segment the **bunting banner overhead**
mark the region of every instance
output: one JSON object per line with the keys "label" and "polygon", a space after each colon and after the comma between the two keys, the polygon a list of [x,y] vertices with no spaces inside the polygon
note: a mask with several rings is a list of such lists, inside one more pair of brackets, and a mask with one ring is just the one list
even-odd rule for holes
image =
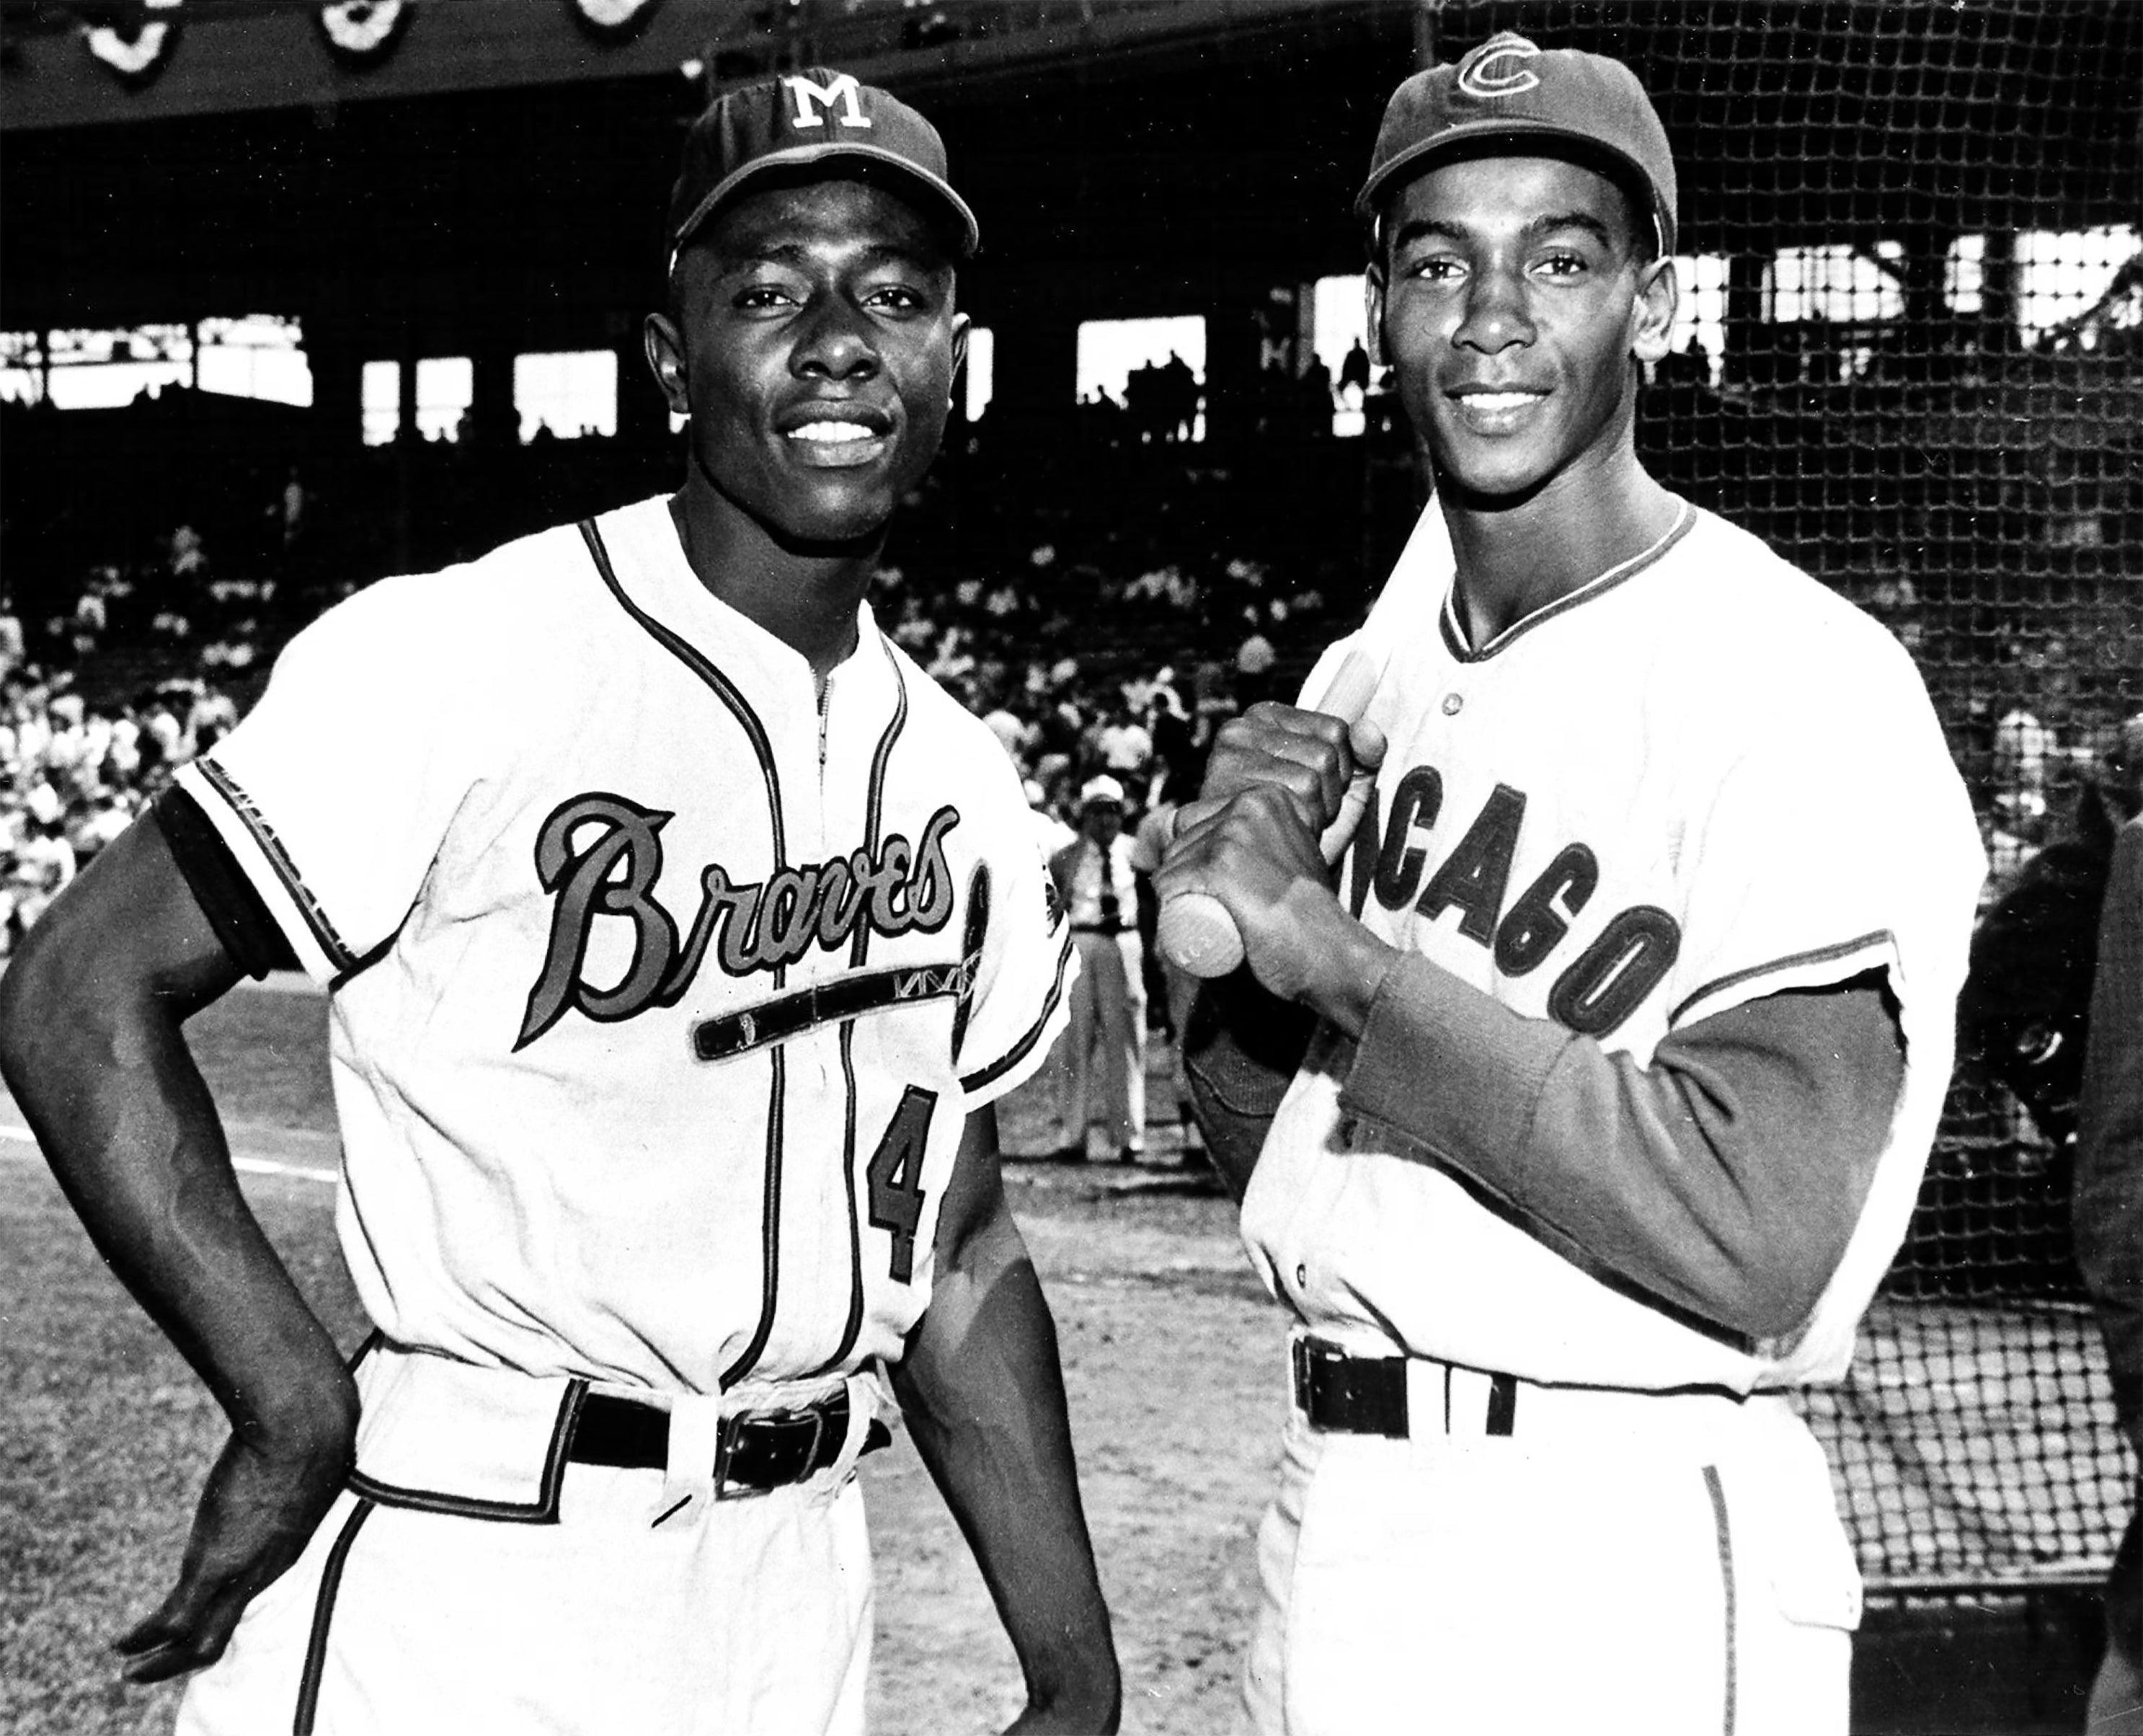
{"label": "bunting banner overhead", "polygon": [[178,38],[182,0],[143,0],[128,23],[83,24],[83,42],[92,55],[128,84],[144,84],[154,79],[168,63]]}

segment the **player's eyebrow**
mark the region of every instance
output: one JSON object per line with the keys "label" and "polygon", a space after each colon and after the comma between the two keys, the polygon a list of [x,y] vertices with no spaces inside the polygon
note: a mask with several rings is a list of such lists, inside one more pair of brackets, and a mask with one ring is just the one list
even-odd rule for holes
{"label": "player's eyebrow", "polygon": [[[813,250],[788,240],[768,240],[761,245],[745,245],[716,263],[709,283],[735,283],[770,266],[811,275]],[[919,281],[952,278],[952,261],[908,242],[876,242],[840,268],[872,273],[893,270],[912,275]]]}
{"label": "player's eyebrow", "polygon": [[1416,219],[1402,225],[1391,239],[1390,245],[1394,250],[1424,239],[1440,239],[1460,244],[1467,239],[1467,232],[1461,227],[1439,220]]}
{"label": "player's eyebrow", "polygon": [[802,265],[808,258],[807,250],[799,242],[770,238],[764,242],[752,242],[725,250],[721,260],[721,269],[725,272],[744,270],[766,264]]}
{"label": "player's eyebrow", "polygon": [[1604,246],[1615,246],[1615,237],[1610,226],[1590,212],[1574,211],[1546,215],[1535,219],[1527,226],[1526,233],[1528,238],[1537,240],[1561,231],[1574,229],[1591,235]]}
{"label": "player's eyebrow", "polygon": [[[802,270],[812,262],[812,250],[802,242],[774,238],[761,243],[746,244],[725,258],[720,270],[725,275],[768,265],[786,265]],[[926,275],[948,268],[950,262],[924,247],[908,242],[888,241],[874,244],[861,250],[860,261],[867,269],[889,265],[905,265]]]}
{"label": "player's eyebrow", "polygon": [[[1527,241],[1536,241],[1557,232],[1573,229],[1592,236],[1605,247],[1613,248],[1616,239],[1608,224],[1586,211],[1544,214],[1528,221],[1521,234]],[[1466,226],[1440,219],[1422,217],[1403,224],[1396,233],[1391,244],[1396,250],[1424,239],[1442,239],[1455,244],[1465,244],[1475,233]]]}

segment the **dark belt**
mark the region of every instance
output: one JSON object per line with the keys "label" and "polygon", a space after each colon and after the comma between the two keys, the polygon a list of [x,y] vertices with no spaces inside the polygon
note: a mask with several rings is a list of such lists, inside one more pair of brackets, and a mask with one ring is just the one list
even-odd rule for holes
{"label": "dark belt", "polygon": [[[845,1388],[811,1406],[789,1411],[730,1416],[723,1420],[719,1433],[714,1478],[719,1492],[736,1489],[760,1493],[800,1482],[836,1462],[844,1445],[850,1415]],[[591,1393],[582,1405],[566,1456],[572,1462],[629,1469],[663,1469],[667,1466],[670,1416],[661,1409],[618,1396]],[[861,1451],[866,1454],[890,1444],[890,1434],[883,1421],[872,1418]]]}
{"label": "dark belt", "polygon": [[[1291,1347],[1294,1401],[1313,1427],[1325,1432],[1373,1435],[1403,1439],[1415,1432],[1408,1411],[1407,1357],[1358,1357],[1328,1341],[1307,1336],[1294,1339]],[[1514,1376],[1491,1375],[1482,1432],[1490,1436],[1510,1436],[1513,1431],[1517,1393]],[[1448,1418],[1423,1418],[1422,1434],[1442,1434],[1449,1429]]]}
{"label": "dark belt", "polygon": [[1076,934],[1093,934],[1108,935],[1117,935],[1131,931],[1131,925],[1120,923],[1115,925],[1073,924],[1072,931]]}

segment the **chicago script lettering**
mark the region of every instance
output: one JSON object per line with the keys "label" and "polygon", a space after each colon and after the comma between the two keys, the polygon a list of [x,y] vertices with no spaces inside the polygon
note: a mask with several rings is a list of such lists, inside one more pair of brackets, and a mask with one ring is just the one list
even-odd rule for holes
{"label": "chicago script lettering", "polygon": [[[943,843],[961,817],[951,804],[935,811],[918,841],[889,832],[874,852],[861,847],[815,865],[780,866],[764,882],[736,880],[717,862],[700,875],[700,905],[685,935],[654,895],[663,864],[662,831],[675,816],[612,793],[591,791],[563,802],[544,821],[534,852],[538,881],[552,902],[545,957],[527,999],[516,1050],[536,1040],[572,1009],[597,1023],[616,1023],[679,1001],[711,949],[720,970],[735,978],[781,970],[815,946],[830,951],[848,944],[861,927],[890,939],[911,931],[934,933],[950,920],[955,889]],[[628,925],[633,950],[623,976],[607,988],[586,980],[587,955],[597,921],[606,917]]]}
{"label": "chicago script lettering", "polygon": [[[1396,912],[1412,901],[1418,914],[1431,921],[1456,908],[1457,933],[1492,950],[1497,969],[1505,977],[1521,977],[1542,966],[1557,953],[1601,884],[1601,869],[1595,851],[1582,841],[1564,845],[1538,877],[1507,902],[1527,806],[1525,793],[1500,782],[1422,887],[1443,800],[1444,781],[1436,768],[1424,764],[1409,768],[1392,787],[1391,807],[1373,856],[1368,890],[1385,910]],[[1613,915],[1596,938],[1556,977],[1547,1001],[1547,1015],[1583,1035],[1603,1036],[1621,1024],[1665,978],[1679,954],[1681,930],[1670,912],[1641,904]]]}

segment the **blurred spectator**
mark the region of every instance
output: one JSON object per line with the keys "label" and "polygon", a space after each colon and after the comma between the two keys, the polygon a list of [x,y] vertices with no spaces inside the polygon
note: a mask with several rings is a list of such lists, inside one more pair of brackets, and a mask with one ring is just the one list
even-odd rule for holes
{"label": "blurred spectator", "polygon": [[[61,813],[55,797],[49,806],[50,818],[32,817],[14,852],[14,936],[33,925],[55,896],[74,878],[77,866],[75,852],[65,836]],[[49,796],[49,786],[39,786]]]}
{"label": "blurred spectator", "polygon": [[1195,798],[1201,776],[1203,755],[1195,759],[1166,762],[1155,787],[1164,792],[1151,802],[1135,832],[1131,861],[1138,879],[1138,917],[1149,1003],[1161,1009],[1160,1029],[1170,1055],[1169,1073],[1174,1092],[1178,1161],[1185,1161],[1202,1145],[1193,1116],[1193,1099],[1183,1064],[1182,1039],[1200,980],[1178,968],[1159,950],[1156,935],[1158,906],[1151,880],[1172,839],[1180,807]]}
{"label": "blurred spectator", "polygon": [[1273,676],[1277,656],[1272,642],[1261,632],[1254,631],[1243,641],[1235,655],[1235,696],[1241,709],[1246,710],[1251,705],[1274,696]]}
{"label": "blurred spectator", "polygon": [[1993,776],[1997,790],[2046,794],[2050,763],[2060,752],[2056,734],[2026,705],[2020,703],[2004,713],[1995,724]]}
{"label": "blurred spectator", "polygon": [[1343,360],[1338,376],[1339,387],[1350,408],[1359,409],[1371,384],[1371,368],[1369,357],[1361,340],[1356,339]]}
{"label": "blurred spectator", "polygon": [[205,578],[208,568],[208,560],[201,534],[191,525],[181,524],[172,533],[169,544],[169,568],[173,578],[182,581]]}
{"label": "blurred spectator", "polygon": [[238,711],[230,696],[192,680],[175,691],[183,697],[189,722],[181,722],[166,695],[152,701],[146,726],[134,706],[111,708],[91,704],[62,677],[48,677],[34,666],[22,665],[0,674],[0,849],[6,852],[0,874],[0,932],[10,947],[77,872],[129,826],[149,798],[162,788],[174,766],[232,726]]}
{"label": "blurred spectator", "polygon": [[1151,733],[1136,718],[1128,700],[1119,702],[1107,713],[1096,731],[1095,742],[1101,766],[1122,781],[1127,788],[1143,783],[1152,755]]}
{"label": "blurred spectator", "polygon": [[999,707],[988,712],[982,720],[996,736],[1016,765],[1021,761],[1033,732],[1011,711]]}
{"label": "blurred spectator", "polygon": [[1320,435],[1330,433],[1334,407],[1333,379],[1328,365],[1313,351],[1304,367],[1298,384],[1305,432]]}
{"label": "blurred spectator", "polygon": [[295,466],[289,469],[278,503],[281,548],[286,556],[299,541],[304,531],[309,498]]}
{"label": "blurred spectator", "polygon": [[207,752],[220,738],[235,727],[238,721],[238,709],[230,696],[220,690],[200,685],[194,694],[185,728],[190,757]]}
{"label": "blurred spectator", "polygon": [[1119,780],[1105,774],[1091,778],[1081,789],[1079,836],[1051,859],[1051,874],[1069,915],[1081,968],[1072,993],[1066,1044],[1069,1078],[1065,1125],[1070,1141],[1060,1155],[1069,1162],[1085,1157],[1091,1126],[1100,1125],[1109,1158],[1130,1162],[1144,1149],[1146,1013],[1141,947],[1136,922],[1138,891],[1131,839],[1123,835],[1126,793]]}
{"label": "blurred spectator", "polygon": [[2117,836],[2135,813],[2133,780],[2116,769],[2122,763],[2116,753],[2102,773],[2085,779],[2056,837],[2031,852],[2001,880],[1972,936],[1969,971],[1957,1004],[1958,1051],[2017,1098],[2048,1143],[2062,1148],[2075,1138],[2100,918]]}

